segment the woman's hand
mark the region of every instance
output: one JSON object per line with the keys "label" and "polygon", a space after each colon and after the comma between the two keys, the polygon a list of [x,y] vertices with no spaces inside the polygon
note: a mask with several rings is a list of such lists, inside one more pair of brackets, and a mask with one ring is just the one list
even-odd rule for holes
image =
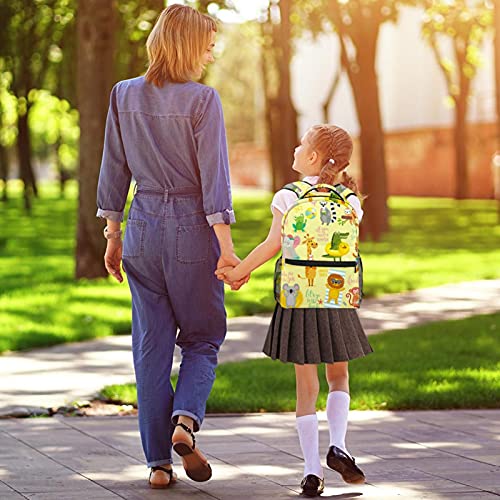
{"label": "woman's hand", "polygon": [[122,249],[122,240],[119,238],[115,239],[107,239],[107,245],[106,250],[104,258],[106,268],[109,274],[115,278],[118,282],[123,283],[123,277],[121,271]]}

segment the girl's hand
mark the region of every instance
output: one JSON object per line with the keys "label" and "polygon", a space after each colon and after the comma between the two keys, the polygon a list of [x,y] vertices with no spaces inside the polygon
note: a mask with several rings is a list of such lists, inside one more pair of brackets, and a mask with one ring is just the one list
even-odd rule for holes
{"label": "girl's hand", "polygon": [[242,278],[237,279],[235,268],[232,266],[228,266],[217,269],[215,273],[219,280],[223,280],[226,284],[230,285],[233,291],[239,290],[242,286],[248,282],[250,278],[250,274]]}
{"label": "girl's hand", "polygon": [[115,278],[118,282],[123,283],[123,277],[121,271],[122,249],[122,239],[107,239],[107,245],[106,250],[104,258],[106,268],[109,274]]}
{"label": "girl's hand", "polygon": [[250,280],[250,274],[248,274],[248,275],[241,279],[237,281],[233,281],[230,283],[231,289],[231,290],[236,291],[238,290],[245,284]]}

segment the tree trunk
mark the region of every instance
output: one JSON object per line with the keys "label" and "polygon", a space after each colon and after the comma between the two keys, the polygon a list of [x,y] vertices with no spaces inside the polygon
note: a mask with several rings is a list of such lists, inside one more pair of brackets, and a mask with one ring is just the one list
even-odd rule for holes
{"label": "tree trunk", "polygon": [[5,147],[0,142],[0,179],[3,183],[3,187],[1,196],[0,201],[4,202],[8,201],[8,190],[7,186],[8,176],[8,167],[9,167],[7,151]]}
{"label": "tree trunk", "polygon": [[456,174],[455,185],[455,199],[461,200],[467,198],[468,192],[468,179],[467,156],[467,151],[466,147],[467,143],[466,121],[467,101],[468,92],[467,94],[461,93],[455,100],[455,116],[454,139]]}
{"label": "tree trunk", "polygon": [[28,123],[29,105],[27,105],[27,109],[25,113],[18,116],[18,130],[17,145],[20,176],[24,186],[24,205],[27,212],[31,211],[33,195],[37,196],[38,192],[34,173],[31,160],[31,141]]}
{"label": "tree trunk", "polygon": [[276,178],[278,183],[274,188],[279,189],[284,185],[297,179],[297,173],[291,169],[294,159],[294,150],[298,143],[297,114],[291,96],[291,75],[290,68],[292,56],[292,50],[291,43],[292,39],[291,26],[291,16],[292,0],[282,0],[279,3],[281,21],[276,32],[278,44],[278,50],[275,52],[277,56],[277,63],[279,74],[279,84],[277,100],[278,105],[279,115],[275,124],[275,129],[281,129],[280,138],[281,159]]}
{"label": "tree trunk", "polygon": [[[271,35],[271,43],[265,44],[263,48],[262,61],[262,70],[265,94],[265,113],[267,129],[267,142],[270,155],[273,189],[275,191],[281,189],[284,185],[297,179],[297,173],[292,170],[294,150],[297,144],[297,114],[291,98],[291,85],[290,64],[292,56],[291,41],[291,25],[290,20],[291,0],[279,2],[281,22],[274,25],[270,19],[262,28],[264,37]],[[278,82],[276,86],[271,88],[275,76]]]}
{"label": "tree trunk", "polygon": [[495,75],[496,103],[497,127],[497,136],[496,146],[498,154],[500,154],[500,0],[495,0],[494,5],[494,24],[493,28],[495,33],[494,40]]}
{"label": "tree trunk", "polygon": [[[387,181],[385,161],[384,135],[381,116],[377,76],[375,66],[378,30],[374,30],[370,40],[366,39],[364,43],[356,47],[356,59],[355,64],[347,64],[348,74],[353,92],[360,129],[361,159],[362,184],[363,192],[367,197],[364,204],[365,214],[363,218],[363,223],[360,227],[362,239],[370,238],[377,242],[389,228],[387,202]],[[345,46],[341,39],[341,46],[347,61]],[[365,33],[368,39],[369,33]]]}
{"label": "tree trunk", "polygon": [[340,82],[340,80],[344,68],[343,67],[342,58],[339,58],[339,64],[338,69],[335,74],[331,84],[327,95],[322,105],[323,119],[323,123],[329,123],[329,108],[334,96]]}
{"label": "tree trunk", "polygon": [[[494,47],[495,69],[496,108],[497,129],[496,142],[496,151],[495,156],[500,155],[500,0],[495,0],[494,5]],[[494,190],[497,201],[497,223],[500,224],[500,166],[494,166],[493,168],[497,170],[494,174],[493,177],[495,183]]]}
{"label": "tree trunk", "polygon": [[471,80],[465,76],[463,69],[466,63],[466,43],[461,44],[457,38],[454,39],[455,56],[459,73],[459,95],[454,98],[455,106],[455,117],[454,138],[456,179],[455,192],[455,197],[457,200],[466,199],[468,194],[468,172],[467,149],[467,140],[466,119]]}
{"label": "tree trunk", "polygon": [[79,199],[76,256],[76,278],[96,278],[108,276],[103,261],[106,244],[102,234],[103,222],[96,218],[96,195],[99,170],[103,147],[104,129],[109,100],[109,95],[113,80],[116,5],[114,0],[80,0],[78,4],[77,26],[78,40],[78,106],[80,114],[80,127],[81,131],[79,149]]}

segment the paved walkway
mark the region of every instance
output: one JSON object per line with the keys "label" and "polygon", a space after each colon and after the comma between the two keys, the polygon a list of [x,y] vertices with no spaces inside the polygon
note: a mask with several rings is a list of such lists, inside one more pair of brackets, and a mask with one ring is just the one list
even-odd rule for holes
{"label": "paved walkway", "polygon": [[[167,491],[148,489],[136,417],[9,419],[0,420],[0,500],[25,498],[41,500],[111,499],[188,498],[206,499],[295,498],[300,490],[298,484],[302,476],[302,462],[292,413],[273,414],[208,416],[197,440],[209,457],[215,473],[209,483],[194,483],[186,478],[177,458],[175,464],[180,477],[178,483]],[[323,498],[404,499],[454,499],[473,500],[500,497],[500,410],[471,410],[465,411],[391,412],[351,412],[347,445],[367,475],[367,485],[347,486],[333,471],[325,470],[326,488]],[[73,399],[90,397],[104,384],[133,380],[129,335],[0,356],[0,412],[15,406],[58,406]],[[364,326],[370,334],[436,320],[458,318],[499,310],[500,279],[446,286],[366,301],[360,313]],[[255,316],[230,320],[228,339],[221,352],[221,363],[260,356],[269,316]],[[320,442],[324,454],[329,441],[325,415],[320,413]]]}
{"label": "paved walkway", "polygon": [[[89,399],[106,384],[125,383],[134,380],[129,335],[103,338],[99,340],[69,344],[0,356],[0,414],[8,412],[17,407],[38,407],[61,406],[77,399]],[[389,295],[364,301],[359,315],[367,332],[373,334],[390,329],[405,328],[422,323],[444,319],[456,319],[478,314],[500,311],[500,280],[484,280],[447,285],[400,294]],[[269,315],[230,318],[228,336],[221,350],[220,363],[264,356],[261,351],[269,322]],[[177,352],[175,366],[179,365],[179,356]]]}
{"label": "paved walkway", "polygon": [[[207,417],[199,436],[200,448],[207,453],[213,468],[213,479],[206,483],[195,483],[187,479],[176,456],[175,468],[179,475],[179,483],[165,491],[149,489],[146,482],[147,470],[144,466],[136,419],[131,417],[26,419],[0,420],[0,499],[5,500],[24,499],[51,500],[158,499],[266,499],[297,498],[302,472],[302,461],[294,426],[295,418],[292,413]],[[365,500],[419,499],[446,499],[461,500],[498,499],[500,492],[500,410],[476,411],[376,412],[351,412],[348,446],[367,476],[367,484],[359,486],[345,485],[334,471],[325,470],[326,491],[321,498],[347,499],[359,497]],[[328,443],[328,432],[324,414],[320,414],[320,444],[325,454]]]}

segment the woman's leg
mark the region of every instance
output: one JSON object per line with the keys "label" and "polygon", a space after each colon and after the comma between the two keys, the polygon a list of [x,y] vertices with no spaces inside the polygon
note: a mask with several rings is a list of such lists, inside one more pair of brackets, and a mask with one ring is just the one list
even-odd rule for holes
{"label": "woman's leg", "polygon": [[300,444],[304,459],[304,477],[312,474],[321,479],[323,478],[323,470],[320,462],[319,449],[318,421],[316,413],[316,403],[319,392],[319,383],[317,371],[317,365],[299,365],[295,364],[297,404],[296,402],[296,423]]}
{"label": "woman's leg", "polygon": [[335,446],[346,452],[345,440],[347,429],[350,400],[349,389],[349,385],[348,362],[339,362],[331,364],[326,364],[326,377],[329,388],[329,392],[327,400],[327,409],[326,409],[330,433],[330,446]]}
{"label": "woman's leg", "polygon": [[[171,421],[174,393],[170,379],[177,327],[168,296],[162,288],[150,279],[145,279],[144,269],[131,259],[124,260],[124,265],[132,295],[132,346],[137,387],[139,415],[139,425],[142,443],[148,466],[164,466],[172,463],[172,448],[171,437],[173,429]],[[152,270],[147,276],[153,276]]]}

